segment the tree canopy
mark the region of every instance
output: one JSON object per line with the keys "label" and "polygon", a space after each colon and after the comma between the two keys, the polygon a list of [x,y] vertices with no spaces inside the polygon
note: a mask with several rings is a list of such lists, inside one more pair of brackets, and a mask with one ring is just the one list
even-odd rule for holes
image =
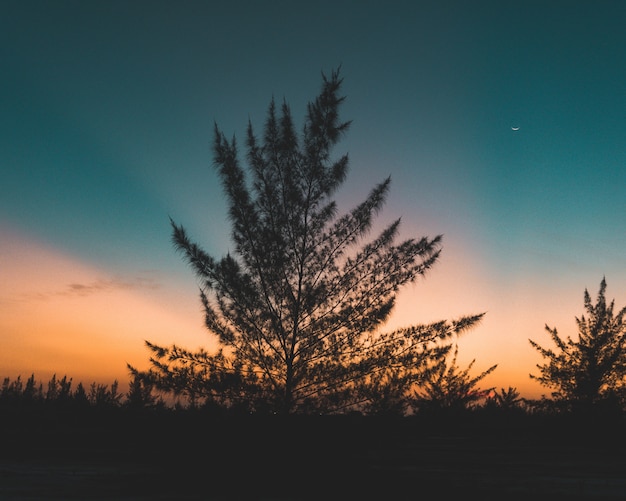
{"label": "tree canopy", "polygon": [[465,410],[475,407],[489,398],[494,390],[493,387],[483,389],[478,387],[478,383],[495,370],[498,365],[494,365],[473,378],[470,373],[475,363],[474,358],[464,370],[457,366],[458,346],[456,346],[450,360],[443,358],[428,373],[423,385],[416,391],[412,406],[416,411],[423,410]]}
{"label": "tree canopy", "polygon": [[129,366],[131,372],[159,388],[209,403],[253,411],[333,413],[353,409],[405,408],[406,399],[427,368],[438,363],[451,349],[450,339],[477,324],[483,314],[471,315],[424,325],[419,324],[387,332],[381,329],[393,310],[399,289],[423,276],[435,264],[441,252],[442,236],[411,238],[399,241],[400,219],[393,221],[369,239],[375,217],[381,211],[390,190],[390,177],[375,185],[363,202],[341,216],[333,196],[347,177],[349,160],[347,154],[333,158],[332,151],[351,123],[340,119],[342,81],[337,70],[329,76],[323,74],[320,94],[308,105],[302,131],[298,135],[287,102],[278,109],[273,99],[270,103],[262,137],[258,137],[249,121],[245,143],[247,167],[241,165],[237,139],[228,140],[216,124],[214,132],[214,161],[227,201],[234,250],[217,260],[194,242],[183,226],[171,220],[174,243],[198,276],[206,326],[219,342],[219,349],[212,353],[202,350],[193,352],[176,345],[165,347],[146,342],[152,353],[150,370],[142,373]]}
{"label": "tree canopy", "polygon": [[588,291],[584,290],[584,307],[587,314],[576,318],[578,330],[578,339],[573,339],[569,336],[561,339],[556,328],[545,327],[556,347],[556,350],[543,348],[535,341],[529,340],[532,345],[547,362],[537,365],[540,374],[529,376],[547,387],[554,389],[552,396],[554,400],[572,406],[587,406],[597,404],[608,399],[620,399],[623,405],[625,401],[626,355],[626,325],[624,321],[626,307],[614,313],[614,300],[608,304],[605,297],[607,282],[602,278],[595,305]]}

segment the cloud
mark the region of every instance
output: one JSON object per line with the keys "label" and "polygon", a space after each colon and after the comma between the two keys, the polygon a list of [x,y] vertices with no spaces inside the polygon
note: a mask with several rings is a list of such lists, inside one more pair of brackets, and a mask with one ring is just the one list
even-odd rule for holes
{"label": "cloud", "polygon": [[145,269],[137,269],[126,275],[101,269],[22,234],[6,226],[0,217],[0,267],[2,271],[2,278],[0,282],[0,308],[4,310],[30,303],[39,303],[57,299],[81,298],[117,292],[144,292],[162,288],[162,278],[159,270]]}
{"label": "cloud", "polygon": [[152,277],[141,276],[137,276],[130,279],[112,278],[114,279],[98,279],[86,283],[76,282],[70,283],[62,290],[52,295],[71,296],[87,296],[100,293],[121,290],[154,290],[160,288],[160,283]]}
{"label": "cloud", "polygon": [[119,291],[136,291],[157,290],[163,286],[155,277],[143,275],[138,276],[127,278],[97,278],[92,280],[71,282],[58,288],[45,290],[33,291],[25,291],[15,294],[10,294],[4,297],[0,297],[0,305],[4,304],[11,305],[9,304],[47,301],[56,298],[87,297],[99,294],[111,293]]}

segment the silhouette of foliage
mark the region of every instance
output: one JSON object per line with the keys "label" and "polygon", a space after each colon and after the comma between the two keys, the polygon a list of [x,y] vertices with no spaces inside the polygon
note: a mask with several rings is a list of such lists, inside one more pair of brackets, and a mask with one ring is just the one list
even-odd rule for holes
{"label": "silhouette of foliage", "polygon": [[73,397],[75,402],[79,405],[89,405],[89,399],[87,395],[86,391],[82,382],[79,382],[74,393]]}
{"label": "silhouette of foliage", "polygon": [[36,386],[34,375],[31,375],[24,386],[20,375],[12,381],[8,377],[3,380],[2,388],[0,391],[0,401],[9,403],[30,402],[37,400],[43,400],[43,385]]}
{"label": "silhouette of foliage", "polygon": [[158,399],[154,394],[152,385],[151,385],[143,379],[139,377],[132,377],[124,405],[131,408],[152,408],[163,405],[162,399]]}
{"label": "silhouette of foliage", "polygon": [[118,382],[114,381],[110,388],[104,384],[98,384],[95,382],[92,383],[88,394],[88,401],[95,406],[119,406],[123,395],[124,394],[118,393]]}
{"label": "silhouette of foliage", "polygon": [[93,382],[88,393],[81,382],[77,385],[76,390],[72,391],[72,379],[64,376],[59,380],[55,373],[47,383],[45,393],[43,383],[37,383],[34,374],[29,377],[25,385],[22,381],[21,376],[17,376],[13,381],[9,377],[4,378],[0,394],[0,404],[10,405],[15,404],[32,404],[62,407],[77,404],[85,404],[90,406],[111,407],[119,407],[125,396],[118,392],[118,382],[116,381],[110,386]]}
{"label": "silhouette of foliage", "polygon": [[57,380],[55,373],[49,381],[47,387],[46,397],[45,397],[47,401],[54,401],[59,402],[68,401],[72,396],[71,392],[72,380],[71,378],[68,380],[67,376],[63,376],[60,380]]}
{"label": "silhouette of foliage", "polygon": [[248,123],[246,142],[248,169],[240,165],[236,139],[229,141],[215,125],[214,158],[227,200],[235,249],[220,260],[213,258],[192,241],[184,227],[172,221],[173,241],[199,277],[206,326],[217,338],[220,348],[214,353],[190,351],[179,346],[164,347],[146,342],[151,354],[151,369],[142,373],[129,366],[132,376],[140,377],[159,390],[226,407],[234,406],[256,412],[340,412],[352,409],[403,409],[412,387],[427,367],[441,357],[444,343],[475,325],[483,315],[466,316],[456,320],[409,327],[389,332],[379,330],[391,313],[400,287],[417,280],[435,264],[441,252],[441,236],[408,239],[396,244],[401,220],[393,221],[369,242],[364,242],[389,193],[390,178],[376,185],[363,202],[339,218],[333,196],[348,173],[348,155],[332,160],[332,149],[351,125],[339,119],[341,83],[338,70],[329,77],[324,75],[319,96],[309,104],[301,136],[296,131],[289,106],[284,102],[279,113],[272,99],[261,141]]}
{"label": "silhouette of foliage", "polygon": [[524,405],[525,401],[521,396],[517,389],[509,386],[507,389],[503,388],[499,390],[495,390],[487,397],[486,406],[490,406],[507,411],[520,409]]}
{"label": "silhouette of foliage", "polygon": [[471,361],[465,369],[461,369],[457,364],[458,346],[455,346],[452,358],[444,357],[427,374],[425,382],[416,390],[412,406],[415,411],[434,410],[448,410],[455,411],[471,409],[477,406],[488,398],[495,388],[482,389],[478,388],[477,384],[496,369],[497,365],[492,366],[475,377],[470,376],[470,372],[476,360]]}
{"label": "silhouette of foliage", "polygon": [[584,306],[587,316],[575,317],[578,328],[578,339],[573,339],[569,336],[563,339],[559,336],[556,328],[545,327],[557,349],[545,349],[533,340],[529,340],[531,345],[546,359],[546,363],[537,365],[540,375],[529,375],[546,387],[554,389],[551,395],[556,406],[564,409],[587,408],[618,401],[623,408],[626,398],[626,325],[624,321],[626,307],[614,314],[614,300],[607,304],[605,297],[607,283],[603,277],[595,304],[592,303],[591,297],[586,288],[584,294]]}

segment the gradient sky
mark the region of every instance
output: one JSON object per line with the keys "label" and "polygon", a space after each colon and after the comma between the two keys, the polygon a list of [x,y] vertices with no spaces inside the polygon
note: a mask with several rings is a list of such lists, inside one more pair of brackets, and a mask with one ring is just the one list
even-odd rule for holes
{"label": "gradient sky", "polygon": [[388,328],[486,311],[484,322],[459,340],[460,364],[476,359],[475,371],[499,364],[482,386],[514,387],[531,397],[546,391],[528,378],[542,358],[528,345],[529,338],[551,347],[544,325],[556,326],[563,335],[576,335],[575,316],[582,314],[585,287],[595,297],[602,277],[608,281],[607,298],[626,305],[626,3],[622,1],[314,1],[7,1],[0,10],[0,376],[48,378],[54,373],[86,382],[128,382],[126,362],[144,368],[149,354],[142,341],[212,347],[211,339],[204,329],[195,276],[171,246],[169,217],[185,225],[195,240],[217,258],[231,249],[224,199],[212,164],[211,141],[214,121],[229,136],[243,138],[248,119],[260,130],[270,98],[288,100],[298,124],[320,87],[321,74],[341,65],[346,97],[342,116],[354,123],[335,153],[351,155],[351,171],[337,198],[343,212],[362,200],[376,183],[391,175],[390,199],[378,219],[381,225],[402,215],[402,237],[444,234],[442,259],[426,278],[402,290]]}

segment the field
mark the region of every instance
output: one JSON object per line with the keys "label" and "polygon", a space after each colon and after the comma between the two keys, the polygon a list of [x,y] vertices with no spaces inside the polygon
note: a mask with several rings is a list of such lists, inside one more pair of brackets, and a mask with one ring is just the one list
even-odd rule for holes
{"label": "field", "polygon": [[395,418],[335,417],[216,417],[194,412],[161,414],[109,412],[77,415],[29,413],[3,420],[0,460],[0,499],[7,500],[201,500],[250,500],[395,499],[399,500],[480,498],[485,499],[580,499],[609,500],[626,499],[626,433],[619,422],[570,421],[526,418],[483,420]]}

